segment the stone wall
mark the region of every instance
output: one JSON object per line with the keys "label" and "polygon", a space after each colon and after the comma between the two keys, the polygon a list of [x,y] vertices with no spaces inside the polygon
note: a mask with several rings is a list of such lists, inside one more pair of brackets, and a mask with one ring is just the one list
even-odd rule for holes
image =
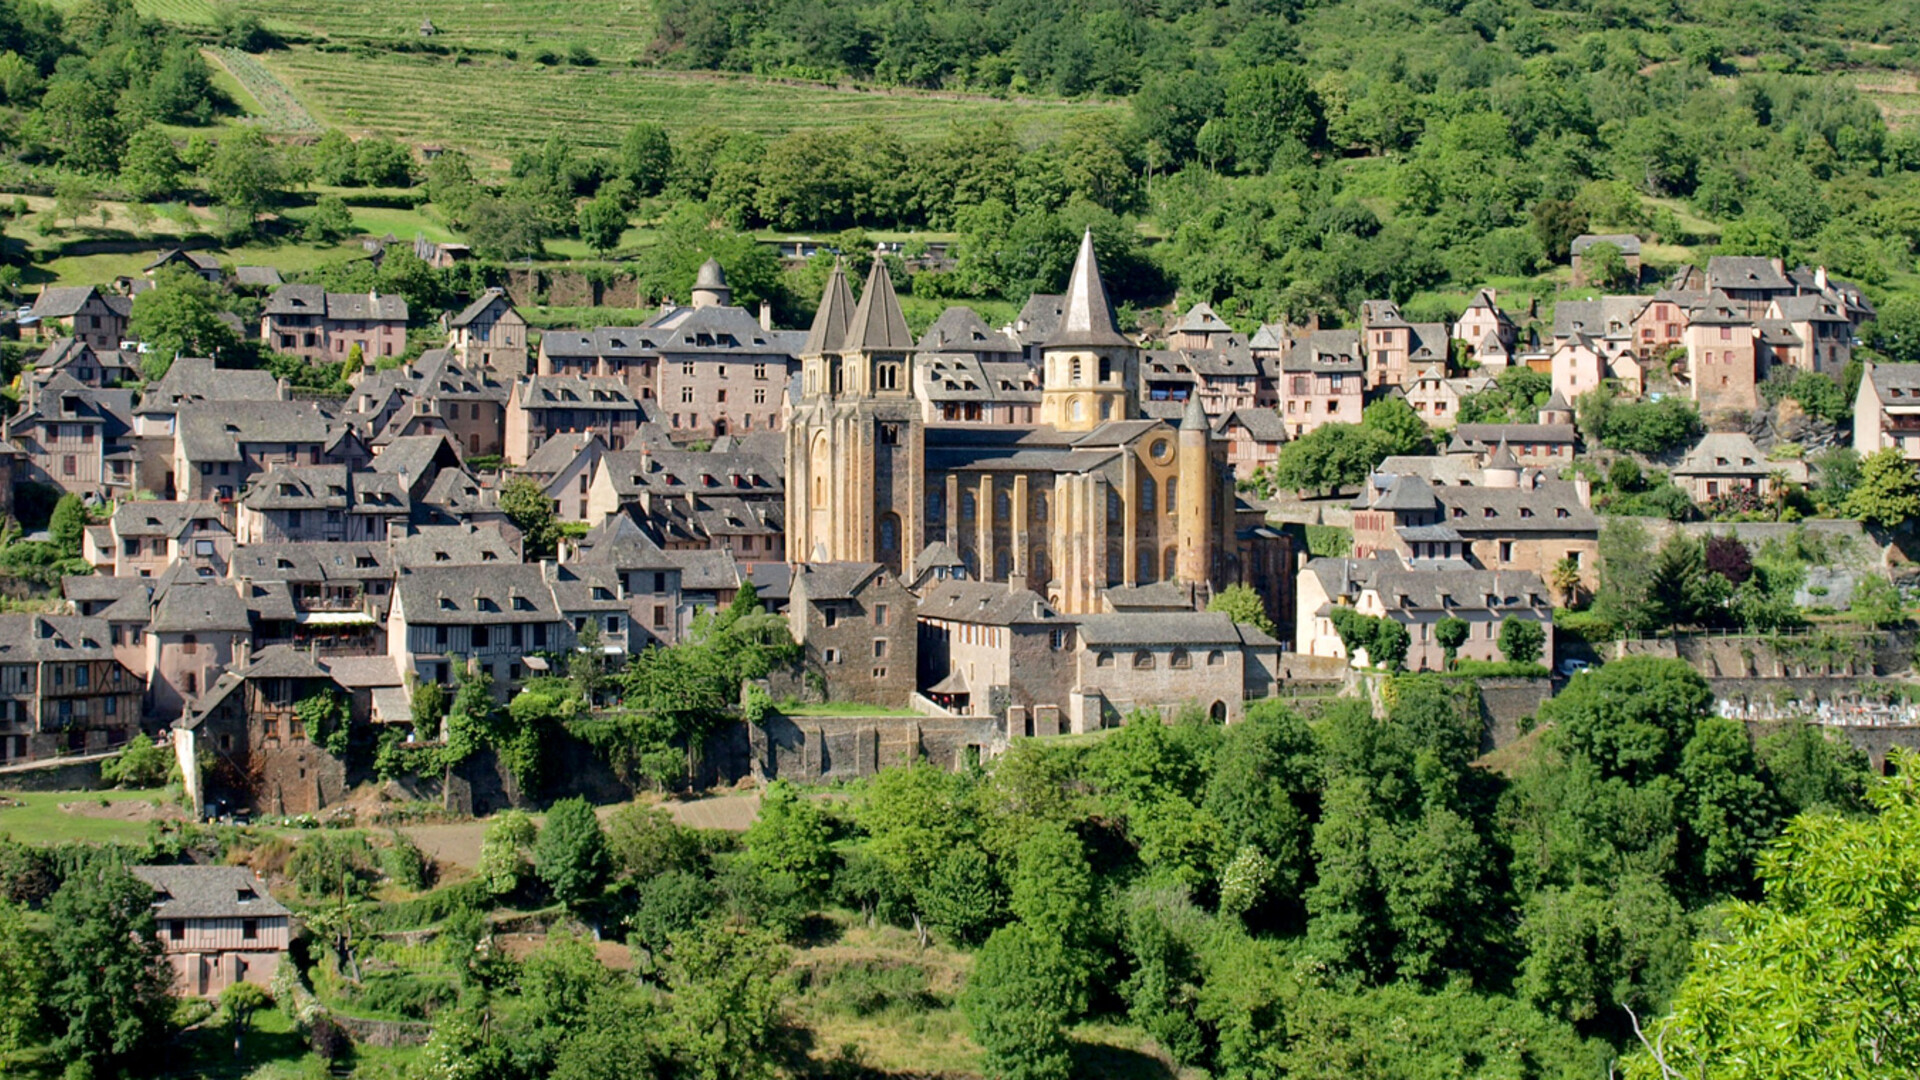
{"label": "stone wall", "polygon": [[1607,659],[1646,656],[1683,659],[1708,679],[1790,679],[1814,677],[1857,677],[1897,675],[1911,670],[1917,634],[1913,631],[1867,631],[1850,627],[1809,633],[1780,635],[1683,634],[1668,638],[1629,639],[1600,647]]}
{"label": "stone wall", "polygon": [[33,792],[44,791],[93,790],[106,786],[101,777],[101,765],[119,755],[117,751],[109,754],[90,755],[85,757],[12,766],[0,768],[0,790]]}
{"label": "stone wall", "polygon": [[1521,721],[1537,715],[1539,707],[1552,697],[1552,680],[1543,678],[1483,678],[1477,680],[1483,729],[1480,749],[1485,752],[1505,746],[1515,741],[1523,734]]}
{"label": "stone wall", "polygon": [[652,300],[640,297],[636,280],[630,275],[621,274],[603,282],[578,271],[561,271],[509,269],[503,286],[516,306],[531,307],[543,301],[551,306],[570,307],[609,307],[633,309],[652,306]]}
{"label": "stone wall", "polygon": [[760,779],[784,778],[804,783],[856,778],[921,759],[942,768],[957,769],[973,760],[986,761],[1004,751],[1007,742],[1004,723],[993,718],[871,717],[790,717],[772,714],[748,733],[755,772]]}

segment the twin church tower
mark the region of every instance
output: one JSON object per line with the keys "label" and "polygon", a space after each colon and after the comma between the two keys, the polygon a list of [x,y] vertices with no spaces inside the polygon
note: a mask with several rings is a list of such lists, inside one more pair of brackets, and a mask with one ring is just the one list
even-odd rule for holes
{"label": "twin church tower", "polygon": [[1042,344],[1042,394],[1037,427],[930,426],[914,390],[914,344],[883,260],[876,258],[857,304],[840,265],[834,268],[802,353],[800,394],[788,424],[787,555],[790,562],[878,562],[911,581],[931,565],[965,565],[969,577],[1033,590],[1066,615],[1111,611],[1104,593],[1170,583],[1197,607],[1222,579],[1222,539],[1232,537],[1233,488],[1224,453],[1197,401],[1190,397],[1180,423],[1138,417],[1139,349],[1116,326],[1089,235],[1083,236],[1057,329]]}

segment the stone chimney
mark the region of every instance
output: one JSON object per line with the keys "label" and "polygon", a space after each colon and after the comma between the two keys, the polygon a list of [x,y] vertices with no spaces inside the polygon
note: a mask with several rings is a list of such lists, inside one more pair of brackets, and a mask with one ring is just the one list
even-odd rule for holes
{"label": "stone chimney", "polygon": [[1823,264],[1815,268],[1814,276],[1816,287],[1823,291],[1827,290],[1829,286],[1829,281],[1828,270]]}
{"label": "stone chimney", "polygon": [[1769,260],[1775,273],[1784,276],[1785,272],[1784,261],[1781,257],[1774,257]]}
{"label": "stone chimney", "polygon": [[758,314],[759,325],[763,331],[772,331],[772,313],[769,301],[762,300],[759,305]]}

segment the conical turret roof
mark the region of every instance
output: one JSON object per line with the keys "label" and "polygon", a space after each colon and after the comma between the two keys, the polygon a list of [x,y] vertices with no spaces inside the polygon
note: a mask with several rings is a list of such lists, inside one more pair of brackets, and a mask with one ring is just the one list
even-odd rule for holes
{"label": "conical turret roof", "polygon": [[807,356],[839,352],[842,347],[855,306],[845,275],[843,261],[837,257],[813,322],[803,351]]}
{"label": "conical turret roof", "polygon": [[697,273],[695,287],[699,288],[716,287],[726,287],[726,281],[724,271],[717,259],[711,257],[702,264]]}
{"label": "conical turret roof", "polygon": [[1063,303],[1064,311],[1056,330],[1044,343],[1042,347],[1107,346],[1132,346],[1132,342],[1118,330],[1098,268],[1090,228],[1084,234]]}
{"label": "conical turret roof", "polygon": [[906,323],[884,259],[876,256],[859,302],[853,313],[840,351],[848,353],[878,351],[911,351],[916,347]]}
{"label": "conical turret roof", "polygon": [[1498,469],[1517,470],[1521,467],[1510,449],[1506,438],[1503,435],[1494,452],[1489,458],[1485,467],[1489,469]]}
{"label": "conical turret roof", "polygon": [[1184,431],[1194,430],[1209,431],[1210,427],[1198,394],[1189,392],[1179,430]]}

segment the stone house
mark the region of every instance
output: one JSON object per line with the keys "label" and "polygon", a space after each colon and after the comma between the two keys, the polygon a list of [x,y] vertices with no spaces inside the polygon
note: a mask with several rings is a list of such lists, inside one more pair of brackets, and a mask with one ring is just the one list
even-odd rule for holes
{"label": "stone house", "polygon": [[1167,329],[1167,343],[1170,350],[1215,350],[1223,347],[1226,342],[1237,337],[1232,327],[1218,316],[1208,303],[1198,302],[1175,325]]}
{"label": "stone house", "polygon": [[919,680],[923,695],[956,713],[997,717],[1009,722],[1009,736],[1061,734],[1065,730],[1061,720],[1076,676],[1077,624],[1054,611],[1037,593],[1000,584],[948,579],[935,581],[921,593],[918,606]]}
{"label": "stone house", "polygon": [[1599,520],[1591,510],[1587,482],[1547,480],[1538,469],[1522,468],[1509,452],[1497,448],[1475,483],[1434,485],[1420,476],[1374,474],[1353,503],[1353,554],[1362,560],[1382,551],[1416,564],[1426,561],[1464,560],[1480,569],[1529,571],[1547,577],[1561,559],[1571,559],[1587,588],[1597,585]]}
{"label": "stone house", "polygon": [[797,368],[794,358],[804,336],[793,332],[771,330],[741,308],[719,305],[676,310],[651,325],[658,350],[656,398],[675,441],[690,441],[779,429],[788,378]]}
{"label": "stone house", "polygon": [[594,523],[588,512],[589,491],[595,470],[606,451],[606,445],[594,432],[563,434],[549,439],[531,454],[518,471],[519,475],[538,483],[555,504],[556,514],[564,521]]}
{"label": "stone house", "polygon": [[15,764],[67,754],[99,751],[119,746],[140,730],[142,685],[138,676],[115,657],[109,624],[102,618],[29,614],[0,614],[0,762]]}
{"label": "stone house", "polygon": [[1775,298],[1794,296],[1798,290],[1788,276],[1783,261],[1778,258],[1747,256],[1715,255],[1709,258],[1705,278],[1705,288],[1709,293],[1720,292],[1724,301],[1730,301],[1749,319],[1761,317]]}
{"label": "stone house", "polygon": [[625,383],[635,400],[645,402],[655,400],[659,359],[656,331],[646,327],[609,327],[589,330],[552,330],[542,333],[537,364],[541,376],[615,378]]}
{"label": "stone house", "polygon": [[322,285],[290,284],[279,287],[268,299],[261,318],[261,339],[273,352],[301,356],[311,361],[337,363],[348,360],[355,345],[364,359],[401,356],[406,350],[406,332],[410,314],[404,296],[326,292]]}
{"label": "stone house", "polygon": [[1700,298],[1679,295],[1670,290],[1662,290],[1640,308],[1630,324],[1629,332],[1633,350],[1643,360],[1655,360],[1671,349],[1684,344],[1684,331],[1690,318],[1691,306]]}
{"label": "stone house", "polygon": [[144,637],[147,656],[147,705],[150,715],[164,719],[178,718],[225,673],[248,656],[252,646],[252,618],[246,601],[233,581],[191,578],[176,570],[156,582],[150,623]]}
{"label": "stone house", "polygon": [[1499,306],[1494,290],[1482,288],[1450,328],[1450,338],[1466,343],[1466,356],[1485,368],[1505,367],[1519,341],[1519,329],[1513,318]]}
{"label": "stone house", "polygon": [[397,439],[445,434],[467,456],[503,454],[506,413],[511,383],[502,381],[496,370],[461,360],[454,349],[427,350],[411,364],[381,372],[366,364],[354,379],[354,389],[342,416],[377,453]]}
{"label": "stone house", "polygon": [[897,708],[906,706],[915,693],[918,677],[916,599],[882,563],[814,563],[796,564],[790,588],[788,615],[794,639],[804,648],[804,663],[809,676],[819,676],[827,700],[873,703]]}
{"label": "stone house", "polygon": [[1730,411],[1751,411],[1761,406],[1758,386],[1765,378],[1766,355],[1760,347],[1760,331],[1742,303],[1717,292],[1695,311],[1683,336],[1687,351],[1687,375],[1691,396],[1703,414]]}
{"label": "stone house", "polygon": [[1217,438],[1225,441],[1227,446],[1227,462],[1237,479],[1249,479],[1257,469],[1275,463],[1288,437],[1284,416],[1270,408],[1235,409],[1214,422],[1213,429]]}
{"label": "stone house", "polygon": [[972,353],[923,353],[915,367],[915,395],[922,405],[924,421],[948,424],[975,424],[995,426],[1033,425],[1041,396],[1040,382],[1034,370],[1016,353],[1014,359],[996,362],[980,360]]}
{"label": "stone house", "polygon": [[372,457],[351,427],[310,401],[269,401],[182,402],[177,412],[173,470],[178,498],[190,500],[214,499],[226,502],[254,483],[259,475],[283,467],[335,464],[361,469]]}
{"label": "stone house", "polygon": [[179,409],[197,403],[232,401],[243,402],[288,400],[291,388],[264,370],[219,368],[211,358],[176,357],[164,377],[143,389],[138,404],[133,411],[138,459],[135,487],[168,498],[178,498],[177,478],[174,473]]}
{"label": "stone house", "polygon": [[[657,451],[643,443],[637,451],[609,451],[603,454],[589,484],[585,519],[593,523],[625,510],[665,550],[694,550],[727,547],[749,560],[778,561],[783,550],[786,491],[777,459],[770,459],[755,450],[739,448],[725,451]],[[725,535],[740,535],[739,544],[717,542],[716,527]],[[725,525],[728,512],[742,523],[737,527]]]}
{"label": "stone house", "polygon": [[1572,271],[1572,288],[1583,288],[1590,285],[1585,264],[1585,257],[1589,249],[1597,244],[1610,244],[1619,249],[1627,271],[1636,282],[1640,278],[1643,262],[1643,258],[1640,239],[1634,234],[1583,234],[1574,238],[1570,245],[1570,259]]}
{"label": "stone house", "polygon": [[1814,294],[1774,298],[1766,309],[1766,319],[1783,322],[1797,340],[1797,346],[1786,350],[1785,361],[1802,371],[1825,373],[1837,377],[1841,376],[1852,357],[1853,327],[1838,299],[1823,295]]}
{"label": "stone house", "polygon": [[[1237,409],[1273,403],[1276,396],[1242,336],[1228,334],[1215,337],[1215,348],[1179,348],[1147,351],[1143,354],[1140,385],[1143,408],[1151,408],[1156,402],[1181,403],[1191,395],[1198,398],[1207,417],[1215,419]],[[1191,332],[1182,337],[1192,340],[1204,336]],[[1163,415],[1170,419],[1177,414],[1171,411]]]}
{"label": "stone house", "polygon": [[[230,561],[230,577],[241,592],[249,595],[250,616],[255,626],[254,647],[262,651],[281,643],[324,657],[382,655],[386,652],[384,635],[396,568],[387,542],[301,543],[251,543],[235,548]],[[277,604],[267,602],[268,595],[277,599]]]}
{"label": "stone house", "polygon": [[1484,391],[1495,385],[1495,380],[1490,376],[1479,374],[1457,377],[1447,377],[1444,366],[1435,364],[1422,371],[1405,390],[1407,402],[1429,426],[1443,428],[1457,421],[1461,402],[1465,398]]}
{"label": "stone house", "polygon": [[1698,503],[1706,503],[1717,497],[1739,491],[1750,492],[1764,499],[1773,493],[1778,480],[1805,484],[1809,478],[1806,463],[1798,460],[1769,461],[1746,433],[1710,433],[1703,436],[1671,472],[1671,480]]}
{"label": "stone house", "polygon": [[487,289],[448,321],[448,350],[468,370],[490,369],[502,383],[509,384],[529,373],[529,343],[526,320],[519,313],[502,288]]}
{"label": "stone house", "polygon": [[589,566],[612,569],[622,583],[627,605],[628,644],[635,651],[649,645],[670,645],[680,641],[683,626],[690,622],[692,611],[683,594],[682,582],[689,568],[680,553],[669,553],[660,548],[628,515],[621,513],[606,517],[581,540],[562,549],[562,565],[573,569]]}
{"label": "stone house", "polygon": [[1456,654],[1461,659],[1496,661],[1506,659],[1497,646],[1500,630],[1507,617],[1536,622],[1544,632],[1543,663],[1553,658],[1552,596],[1540,576],[1534,572],[1475,569],[1457,565],[1409,565],[1389,552],[1368,559],[1322,558],[1309,562],[1300,576],[1294,650],[1305,655],[1350,658],[1331,618],[1334,607],[1347,607],[1367,616],[1390,618],[1406,628],[1411,639],[1404,667],[1412,671],[1445,669],[1445,651],[1435,637],[1435,627],[1443,618],[1457,618],[1469,623],[1469,635]]}
{"label": "stone house", "polygon": [[43,377],[54,372],[64,373],[76,381],[91,388],[99,389],[134,378],[138,368],[138,353],[116,349],[97,349],[79,338],[64,338],[52,342],[32,363],[33,377]]}
{"label": "stone house", "polygon": [[562,612],[541,565],[535,564],[421,566],[403,570],[397,579],[387,627],[388,650],[401,676],[453,687],[455,660],[477,665],[491,673],[495,696],[505,702],[528,671],[524,658],[535,653],[567,651],[576,645],[572,625]]}
{"label": "stone house", "polygon": [[1312,330],[1283,339],[1277,389],[1278,408],[1289,437],[1296,439],[1327,423],[1359,424],[1362,417],[1367,361],[1363,358],[1357,333],[1350,330]]}
{"label": "stone house", "polygon": [[154,912],[163,953],[174,973],[173,992],[184,996],[216,998],[229,986],[245,981],[267,989],[290,944],[290,912],[269,895],[265,883],[246,867],[180,865],[131,867],[132,874],[155,890]]}
{"label": "stone house", "polygon": [[1558,342],[1550,355],[1552,392],[1572,401],[1598,388],[1608,375],[1607,359],[1599,343],[1582,333]]}
{"label": "stone house", "polygon": [[517,383],[508,397],[504,454],[509,463],[522,464],[549,439],[564,433],[595,433],[613,451],[623,450],[646,417],[624,382],[610,377],[583,377],[533,376]]}
{"label": "stone house", "polygon": [[1410,323],[1404,319],[1398,305],[1388,300],[1369,300],[1362,303],[1362,342],[1365,353],[1366,387],[1369,391],[1405,386],[1417,372],[1435,363],[1451,364],[1451,346],[1446,323]]}
{"label": "stone house", "polygon": [[222,676],[175,726],[176,733],[191,740],[200,759],[212,761],[201,773],[200,796],[204,806],[228,809],[244,807],[275,815],[315,813],[346,798],[351,785],[346,760],[329,752],[323,743],[327,733],[310,731],[298,710],[301,703],[318,695],[333,695],[346,707],[348,724],[365,724],[371,720],[368,696],[336,680],[328,660],[285,644],[265,648]]}
{"label": "stone house", "polygon": [[1471,455],[1481,464],[1486,464],[1499,446],[1504,445],[1520,465],[1546,470],[1553,474],[1574,460],[1577,436],[1573,422],[1525,424],[1463,424],[1455,427],[1445,453]]}
{"label": "stone house", "polygon": [[85,554],[98,570],[122,577],[157,578],[178,561],[197,574],[203,569],[216,576],[224,576],[236,540],[220,504],[211,501],[185,502],[143,500],[120,503],[109,522],[107,542],[100,551]]}
{"label": "stone house", "polygon": [[22,455],[14,471],[14,482],[33,481],[50,485],[65,493],[110,496],[128,491],[134,476],[132,390],[99,390],[85,385],[58,371],[47,378],[26,380],[26,399],[21,409],[4,423],[5,438],[18,448]]}
{"label": "stone house", "polygon": [[1868,363],[1854,401],[1853,447],[1862,457],[1889,447],[1899,447],[1907,461],[1920,461],[1920,364]]}
{"label": "stone house", "polygon": [[1245,700],[1271,695],[1278,679],[1279,642],[1253,628],[1236,624],[1223,613],[1190,611],[1079,616],[1079,648],[1067,715],[1072,732],[1095,730],[1125,718],[1138,708],[1169,716],[1182,707],[1199,707],[1217,721],[1232,723],[1243,719]]}
{"label": "stone house", "polygon": [[48,343],[61,338],[75,338],[96,349],[117,350],[127,338],[127,327],[132,311],[132,297],[103,293],[96,286],[50,287],[42,291],[21,321],[21,329],[29,339]]}
{"label": "stone house", "polygon": [[150,279],[155,278],[161,270],[169,266],[183,267],[211,284],[219,285],[224,275],[219,260],[214,256],[198,252],[191,252],[178,248],[173,248],[164,251],[143,268],[144,275]]}

